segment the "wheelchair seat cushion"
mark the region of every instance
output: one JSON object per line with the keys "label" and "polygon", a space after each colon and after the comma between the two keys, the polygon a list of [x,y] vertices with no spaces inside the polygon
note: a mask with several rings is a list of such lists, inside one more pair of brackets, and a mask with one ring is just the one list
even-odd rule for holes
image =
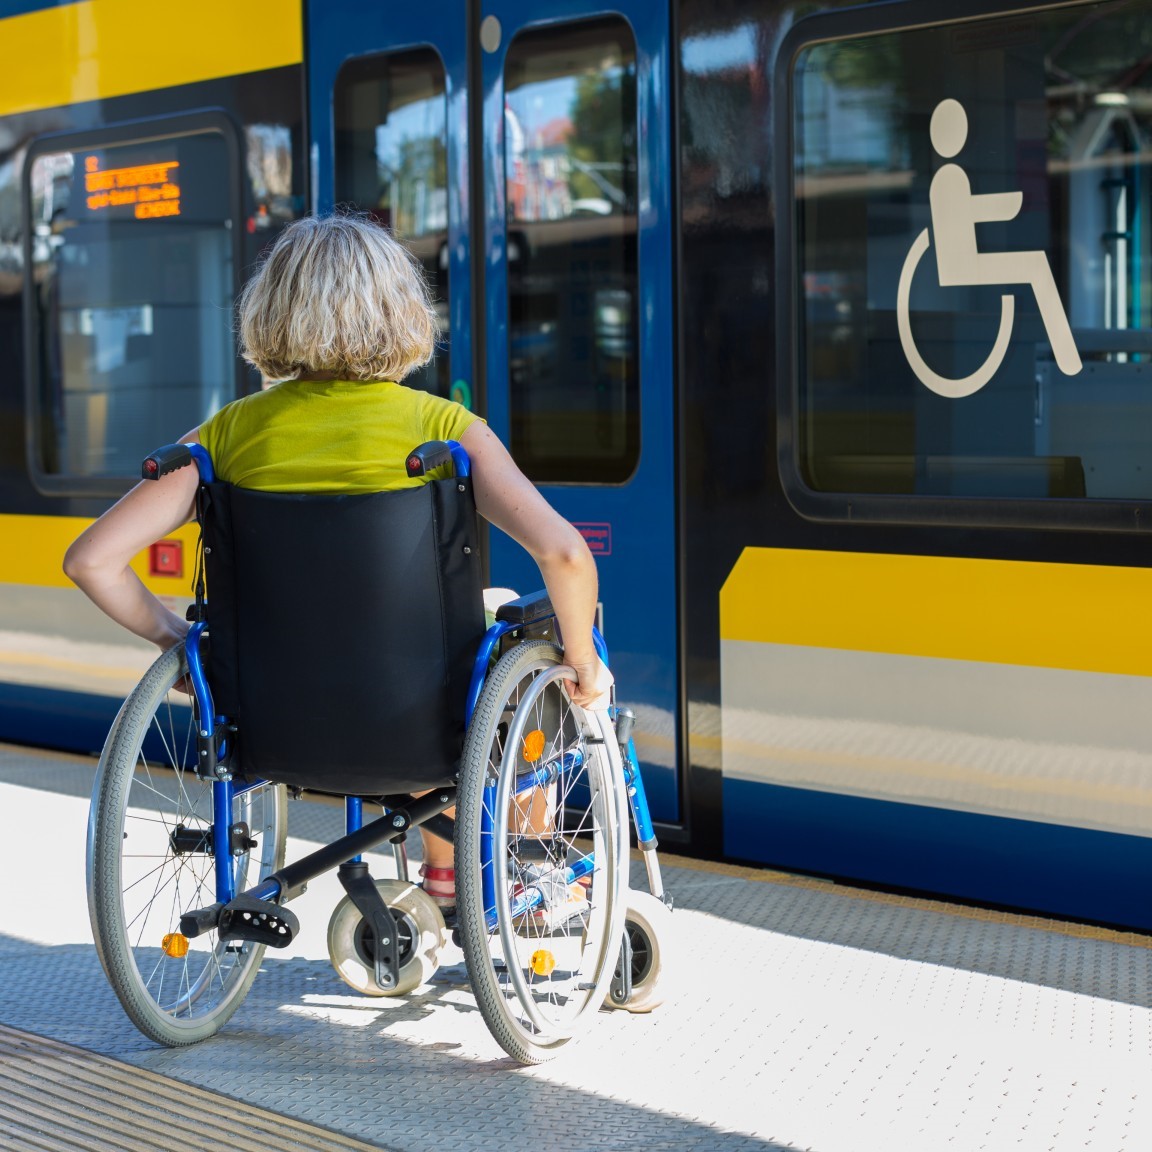
{"label": "wheelchair seat cushion", "polygon": [[466,696],[475,654],[485,626],[476,520],[469,480],[432,481],[418,488],[371,494],[323,495],[257,492],[215,482],[209,486],[204,532],[211,656],[209,674],[217,711],[237,724],[232,770],[308,788],[348,794],[373,795],[439,785],[453,780],[464,737]]}

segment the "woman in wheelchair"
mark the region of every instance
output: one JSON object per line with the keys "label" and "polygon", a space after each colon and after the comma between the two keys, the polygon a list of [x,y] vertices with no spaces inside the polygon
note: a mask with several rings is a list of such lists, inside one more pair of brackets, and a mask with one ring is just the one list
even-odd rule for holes
{"label": "woman in wheelchair", "polygon": [[[443,468],[413,479],[404,466],[413,447],[428,441],[456,441],[468,453],[476,511],[527,549],[539,566],[555,618],[551,634],[562,646],[563,671],[563,708],[593,724],[609,705],[613,680],[593,637],[598,585],[595,562],[580,534],[547,503],[484,422],[458,404],[403,386],[406,375],[432,358],[438,323],[418,264],[384,229],[365,216],[341,214],[297,221],[281,232],[238,299],[240,350],[272,386],[231,403],[180,440],[206,449],[217,479],[236,489],[263,493],[352,494],[402,491],[443,477]],[[204,488],[196,468],[179,467],[154,482],[142,481],[80,535],[65,554],[64,571],[105,614],[165,652],[181,649],[191,624],[170,611],[135,575],[129,563],[140,551],[197,517]],[[128,993],[123,993],[109,964],[109,942],[97,940],[107,970],[135,1022],[163,1043],[187,1043],[217,1029],[236,1006],[198,1010],[194,983],[170,1006],[154,993],[137,957]],[[539,1060],[565,1039],[565,1028],[540,1015],[539,995],[524,996],[523,980],[515,981],[525,1012],[500,1006],[516,999],[501,983],[506,960],[492,960],[480,977],[492,992],[484,1015],[505,1048],[522,1060]],[[492,820],[511,837],[544,843],[559,806],[555,769],[532,788],[512,783],[514,796],[501,800],[509,818],[476,816],[488,837]],[[454,903],[463,832],[457,820],[455,863],[452,844],[422,829],[424,891],[443,907]],[[505,699],[489,710],[492,746],[505,734],[523,688],[505,686]],[[185,859],[209,840],[208,820],[199,841],[181,823],[169,837],[169,849]],[[350,635],[367,604],[340,604]],[[655,845],[645,805],[637,826],[642,848]],[[468,946],[469,917],[461,911],[463,945],[475,987],[477,977]],[[555,960],[541,954],[528,964],[530,983]],[[220,934],[215,957],[249,947]],[[128,723],[123,710],[108,740],[111,746]],[[475,880],[484,890],[491,922],[490,879]],[[363,954],[364,921],[356,921],[357,946]],[[178,932],[164,935],[178,940],[176,951],[192,946]],[[495,939],[492,923],[471,929]],[[249,964],[236,1003],[254,974]],[[182,1026],[205,1014],[205,1027]],[[641,941],[650,961],[655,940]],[[367,976],[364,991],[382,995]],[[185,684],[183,662],[173,683]],[[285,675],[283,668],[270,668],[267,678]],[[563,883],[577,890],[568,867]],[[463,777],[457,803],[466,804]],[[146,754],[136,750],[137,774]],[[654,853],[648,852],[650,876],[654,875]],[[242,845],[231,853],[247,862]],[[559,683],[537,697],[561,691]]]}
{"label": "woman in wheelchair", "polygon": [[[366,217],[347,215],[303,219],[284,229],[239,299],[239,330],[244,358],[277,385],[232,403],[181,439],[207,448],[218,477],[240,487],[272,492],[382,492],[425,482],[408,477],[403,464],[411,447],[432,440],[458,440],[471,460],[476,507],[482,516],[519,542],[536,559],[555,611],[566,659],[578,677],[570,692],[574,703],[586,708],[606,708],[613,676],[596,655],[592,634],[597,594],[596,565],[581,535],[545,501],[483,421],[457,403],[403,387],[400,380],[433,358],[438,321],[418,264],[389,233]],[[141,482],[79,537],[65,555],[64,572],[113,620],[164,650],[182,641],[189,626],[148,591],[129,566],[133,556],[194,518],[197,473],[180,468],[155,483]],[[455,905],[452,846],[423,829],[425,889],[445,907]]]}

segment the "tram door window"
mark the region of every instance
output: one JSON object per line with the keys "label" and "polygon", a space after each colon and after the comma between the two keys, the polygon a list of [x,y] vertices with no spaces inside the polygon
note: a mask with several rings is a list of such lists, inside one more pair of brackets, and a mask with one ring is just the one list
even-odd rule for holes
{"label": "tram door window", "polygon": [[449,305],[447,129],[445,70],[438,53],[428,48],[350,60],[339,71],[334,92],[335,136],[335,198],[338,205],[354,206],[369,213],[393,231],[422,263],[441,322],[442,342],[432,363],[405,379],[406,385],[449,396],[449,358],[447,352]]}
{"label": "tram door window", "polygon": [[527,475],[539,482],[624,483],[634,471],[639,457],[639,381],[637,352],[636,47],[627,23],[619,18],[523,31],[510,45],[505,64],[504,168],[507,217],[510,431],[512,453]]}
{"label": "tram door window", "polygon": [[232,301],[236,292],[237,195],[236,148],[221,130],[203,130],[146,139],[112,139],[106,131],[32,151],[24,190],[29,211],[26,295],[35,336],[29,357],[33,478],[45,490],[120,491],[123,478],[138,476],[140,458],[179,429],[193,428],[236,394],[238,365],[232,331]]}
{"label": "tram door window", "polygon": [[[832,19],[792,56],[791,107],[799,389],[799,472],[810,492],[949,497],[1151,499],[1152,355],[1152,165],[1152,76],[1147,69],[1149,2],[1030,10],[1028,15],[838,38],[828,35]],[[1053,505],[1040,500],[1032,516],[1048,516]],[[961,203],[936,211],[959,188]],[[966,219],[967,241],[956,229]]]}
{"label": "tram door window", "polygon": [[[603,625],[611,640],[614,669],[637,713],[637,742],[650,802],[659,820],[678,820],[678,636],[676,624],[673,381],[672,264],[668,6],[640,0],[613,0],[611,16],[595,0],[575,0],[550,8],[532,0],[365,6],[360,0],[327,0],[304,7],[310,59],[307,76],[316,209],[323,212],[347,204],[378,214],[421,259],[437,294],[451,346],[439,354],[423,386],[477,408],[555,508],[581,532],[598,560]],[[524,591],[537,587],[537,566],[516,542],[492,530],[486,552],[492,584]]]}

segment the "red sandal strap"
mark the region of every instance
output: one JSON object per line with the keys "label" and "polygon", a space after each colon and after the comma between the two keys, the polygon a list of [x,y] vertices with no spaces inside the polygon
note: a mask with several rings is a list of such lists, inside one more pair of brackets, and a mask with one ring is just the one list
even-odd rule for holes
{"label": "red sandal strap", "polygon": [[454,869],[421,865],[420,873],[423,878],[422,888],[426,894],[442,906],[454,906],[456,897]]}

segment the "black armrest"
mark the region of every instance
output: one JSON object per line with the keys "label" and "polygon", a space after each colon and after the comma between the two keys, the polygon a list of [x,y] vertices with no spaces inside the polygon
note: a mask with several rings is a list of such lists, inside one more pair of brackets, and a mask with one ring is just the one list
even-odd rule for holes
{"label": "black armrest", "polygon": [[500,605],[496,613],[496,621],[524,626],[542,621],[554,617],[555,613],[546,590],[540,590]]}

